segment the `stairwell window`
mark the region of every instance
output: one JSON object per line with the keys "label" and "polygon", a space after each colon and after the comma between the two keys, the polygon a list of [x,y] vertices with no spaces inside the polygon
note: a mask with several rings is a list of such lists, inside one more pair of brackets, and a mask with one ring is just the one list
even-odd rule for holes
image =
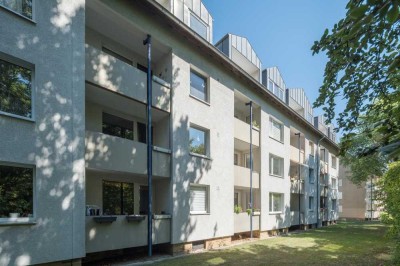
{"label": "stairwell window", "polygon": [[272,213],[282,213],[283,211],[283,194],[279,193],[270,193],[269,196],[269,212]]}
{"label": "stairwell window", "polygon": [[337,167],[337,158],[336,157],[332,155],[332,168],[336,169]]}
{"label": "stairwell window", "polygon": [[279,123],[279,122],[272,118],[270,118],[270,137],[278,141],[283,143],[284,142],[283,133],[284,132],[283,128],[283,124]]}
{"label": "stairwell window", "polygon": [[207,78],[192,70],[191,69],[190,76],[190,95],[200,100],[208,103],[209,101],[208,93]]}
{"label": "stairwell window", "polygon": [[12,165],[0,164],[0,220],[6,220],[10,218],[14,219],[28,217],[33,217],[33,193],[34,171],[34,167],[28,167]]}
{"label": "stairwell window", "polygon": [[193,214],[208,214],[209,212],[209,188],[208,186],[198,185],[190,185],[190,213]]}
{"label": "stairwell window", "polygon": [[283,177],[284,173],[284,159],[275,155],[271,154],[270,153],[269,174],[271,175],[279,177]]}
{"label": "stairwell window", "polygon": [[0,58],[0,112],[6,114],[17,117],[31,119],[33,115],[32,106],[33,106],[32,101],[33,96],[32,91],[32,81],[33,73],[32,69],[6,61]]}
{"label": "stairwell window", "polygon": [[24,17],[31,19],[33,18],[33,0],[0,0],[0,6],[1,6],[14,12]]}
{"label": "stairwell window", "polygon": [[309,198],[309,211],[313,211],[314,209],[314,198],[315,197],[311,196]]}

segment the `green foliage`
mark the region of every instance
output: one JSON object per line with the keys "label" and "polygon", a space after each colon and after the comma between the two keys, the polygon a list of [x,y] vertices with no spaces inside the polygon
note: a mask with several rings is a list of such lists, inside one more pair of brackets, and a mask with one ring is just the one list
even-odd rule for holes
{"label": "green foliage", "polygon": [[388,231],[389,236],[393,237],[395,239],[396,243],[394,258],[394,261],[397,265],[400,264],[400,200],[400,162],[394,162],[389,165],[389,169],[386,173],[380,180],[379,185],[381,190],[377,198],[383,202],[386,213],[381,216],[383,222],[389,225],[390,227]]}
{"label": "green foliage", "polygon": [[234,207],[234,211],[237,215],[238,214],[242,212],[242,207],[238,205],[235,205]]}
{"label": "green foliage", "polygon": [[[379,143],[383,148],[383,152],[395,153],[399,154],[400,146],[400,115],[398,103],[400,99],[399,95],[400,79],[400,40],[399,0],[385,1],[370,0],[366,1],[358,0],[348,0],[346,17],[333,26],[331,30],[326,30],[320,40],[315,42],[312,48],[313,54],[324,52],[328,57],[328,62],[325,69],[324,80],[319,90],[320,94],[313,107],[322,107],[330,123],[335,116],[335,101],[340,97],[347,102],[344,112],[340,113],[337,120],[338,126],[346,136],[353,133],[358,123],[360,116],[371,118],[371,122],[376,123],[381,137]],[[378,151],[378,146],[370,147],[372,153]]]}
{"label": "green foliage", "polygon": [[246,209],[247,214],[250,216],[252,213],[252,209],[248,208],[250,209]]}
{"label": "green foliage", "polygon": [[194,143],[194,139],[190,139],[189,144],[189,149],[191,153],[201,154],[202,155],[206,155],[206,152],[205,145],[202,143],[198,145],[192,144]]}

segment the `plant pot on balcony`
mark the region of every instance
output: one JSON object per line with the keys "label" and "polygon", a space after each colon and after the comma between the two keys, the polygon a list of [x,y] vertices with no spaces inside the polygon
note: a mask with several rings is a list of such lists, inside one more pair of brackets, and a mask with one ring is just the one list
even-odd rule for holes
{"label": "plant pot on balcony", "polygon": [[94,219],[93,220],[97,223],[111,223],[115,221],[116,221],[117,217],[118,216],[96,216],[92,218]]}

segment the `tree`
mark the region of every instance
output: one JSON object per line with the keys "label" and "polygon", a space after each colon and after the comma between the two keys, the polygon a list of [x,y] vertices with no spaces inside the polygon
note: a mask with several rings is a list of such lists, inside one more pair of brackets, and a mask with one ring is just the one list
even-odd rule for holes
{"label": "tree", "polygon": [[[400,0],[350,0],[346,6],[347,12],[346,17],[335,24],[330,32],[327,28],[320,40],[315,42],[312,47],[313,55],[325,51],[329,59],[325,69],[323,85],[319,89],[320,94],[313,107],[323,107],[329,123],[335,116],[335,100],[341,96],[347,103],[344,111],[338,115],[337,122],[338,126],[343,132],[344,137],[353,134],[359,121],[360,116],[365,116],[378,127],[381,138],[375,145],[364,150],[364,156],[377,151],[389,152],[392,156],[400,153],[400,113],[399,108],[400,94],[399,90],[400,86],[400,21],[399,16]],[[343,145],[344,152],[352,145]]]}

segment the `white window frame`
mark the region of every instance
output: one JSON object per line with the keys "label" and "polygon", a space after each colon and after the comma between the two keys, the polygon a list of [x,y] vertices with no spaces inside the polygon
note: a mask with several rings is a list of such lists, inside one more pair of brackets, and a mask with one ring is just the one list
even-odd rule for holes
{"label": "white window frame", "polygon": [[16,11],[1,4],[1,1],[0,3],[0,7],[20,17],[36,24],[35,16],[36,12],[35,11],[36,1],[34,0],[32,0],[32,18],[27,17],[20,13]]}
{"label": "white window frame", "polygon": [[[202,211],[194,211],[190,210],[190,214],[193,215],[206,215],[210,214],[210,189],[209,185],[190,184],[189,191],[190,193],[189,198],[191,202],[192,200],[192,194],[191,196],[192,187],[195,188],[199,188],[203,189],[204,188],[206,195],[206,201],[205,206],[206,210]],[[191,209],[191,204],[190,207]]]}
{"label": "white window frame", "polygon": [[[284,169],[285,167],[284,158],[281,157],[271,153],[269,155],[269,175],[272,176],[283,178],[284,176]],[[282,161],[282,168],[281,166],[282,175],[277,175],[273,173],[273,162],[272,158],[274,157]]]}
{"label": "white window frame", "polygon": [[332,189],[338,189],[338,179],[335,177],[330,178],[332,179]]}
{"label": "white window frame", "polygon": [[315,147],[313,142],[311,141],[309,141],[309,147],[310,149],[309,154],[314,157],[315,153]]}
{"label": "white window frame", "polygon": [[[331,165],[333,169],[337,169],[337,157],[333,155],[331,155],[331,159],[332,161]],[[335,164],[332,163],[335,162]]]}
{"label": "white window frame", "polygon": [[36,89],[35,82],[35,66],[32,64],[23,60],[4,53],[0,52],[0,59],[4,61],[6,61],[10,63],[30,70],[32,74],[31,75],[31,117],[27,117],[7,112],[3,111],[0,110],[0,115],[2,115],[14,118],[28,121],[33,122],[35,122],[35,98],[36,92],[35,94]]}
{"label": "white window frame", "polygon": [[[281,143],[284,143],[284,127],[283,123],[282,123],[275,119],[271,117],[270,118],[269,124],[270,122],[269,129],[269,137]],[[273,123],[279,124],[281,129],[280,130],[280,139],[275,138],[272,133],[272,127]]]}
{"label": "white window frame", "polygon": [[23,217],[13,218],[9,217],[5,218],[0,218],[0,225],[11,225],[16,224],[14,225],[25,224],[36,224],[36,213],[37,209],[36,207],[37,203],[36,194],[36,167],[35,165],[23,164],[19,163],[11,162],[0,161],[0,166],[20,167],[33,169],[32,184],[32,217]]}
{"label": "white window frame", "polygon": [[[282,193],[270,192],[269,195],[269,213],[272,214],[279,214],[283,213],[284,203],[284,194]],[[280,210],[278,211],[272,211],[271,208],[272,207],[273,209],[274,203],[274,195],[280,195]]]}

